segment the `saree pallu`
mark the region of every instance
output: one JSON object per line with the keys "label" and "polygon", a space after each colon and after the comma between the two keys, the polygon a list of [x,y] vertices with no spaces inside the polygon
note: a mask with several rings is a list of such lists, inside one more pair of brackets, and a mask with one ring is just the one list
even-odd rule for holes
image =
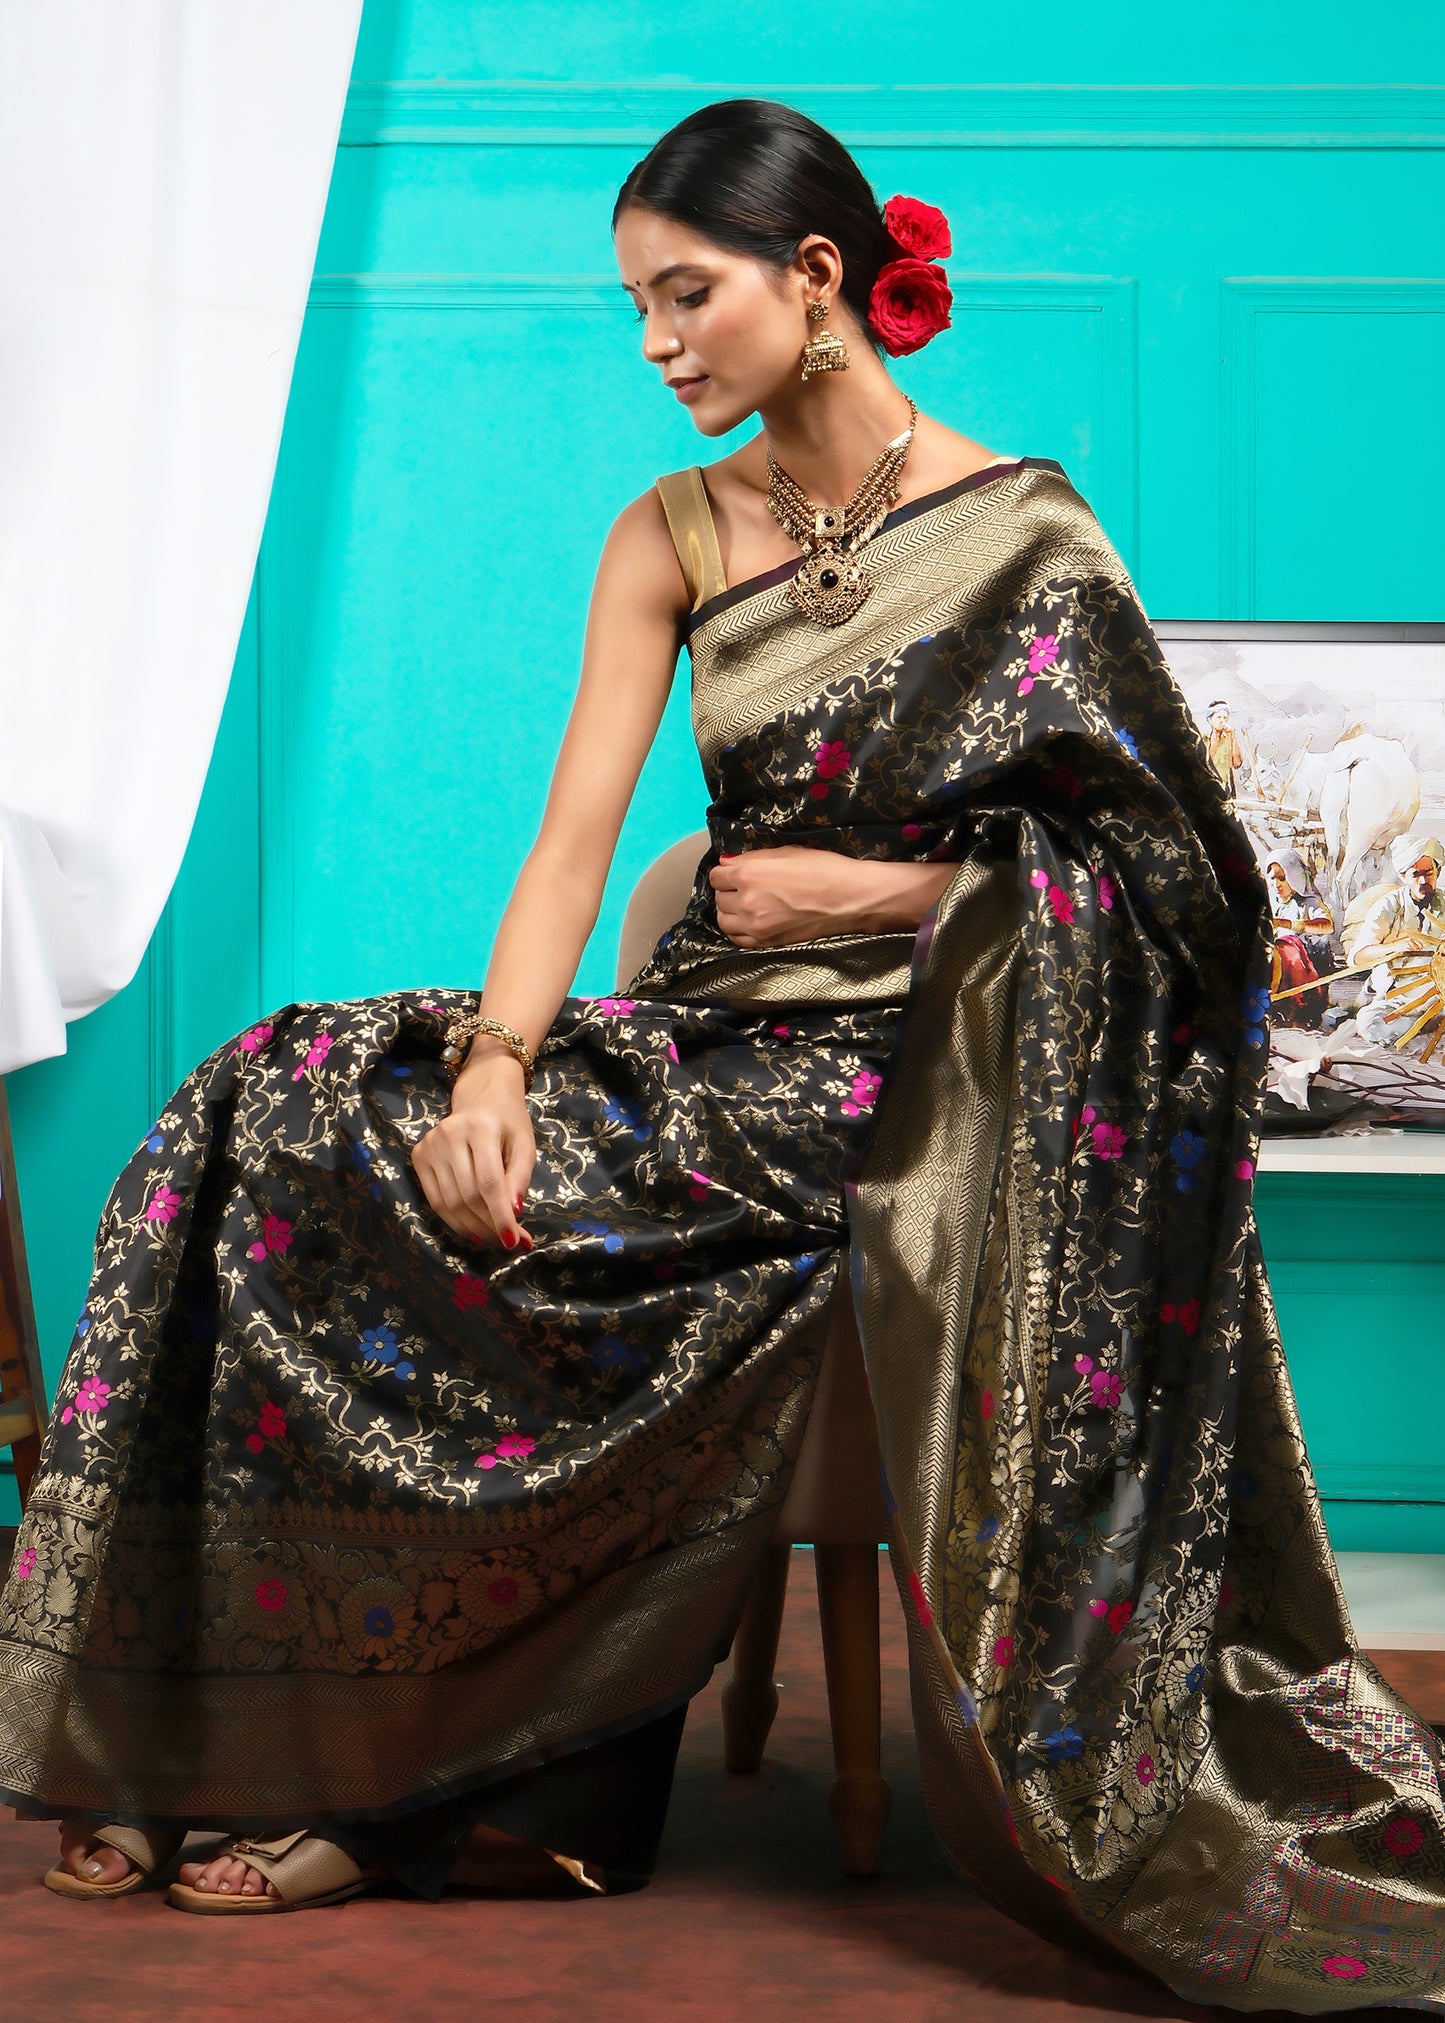
{"label": "saree pallu", "polygon": [[[694,1691],[727,1643],[789,1477],[816,1378],[822,1316],[846,1243],[885,1467],[928,1805],[944,1845],[991,1900],[1047,1937],[1112,1945],[1190,1999],[1245,2008],[1445,2007],[1445,1812],[1437,1741],[1383,1683],[1354,1642],[1292,1401],[1250,1203],[1267,1034],[1271,928],[1264,883],[1118,556],[1056,462],[1025,457],[895,510],[866,554],[874,593],[846,627],[817,628],[792,606],[783,569],[708,598],[691,619],[694,725],[710,793],[709,846],[688,909],[617,998],[567,1000],[539,1053],[528,1256],[463,1247],[426,1211],[407,1153],[446,1105],[437,1051],[459,993],[417,992],[276,1013],[190,1075],[117,1186],[0,1617],[0,1787],[43,1802],[219,1823],[384,1816],[637,1726]],[[788,843],[959,867],[917,936],[844,934],[784,949],[741,951],[718,931],[707,874],[721,852]]]}

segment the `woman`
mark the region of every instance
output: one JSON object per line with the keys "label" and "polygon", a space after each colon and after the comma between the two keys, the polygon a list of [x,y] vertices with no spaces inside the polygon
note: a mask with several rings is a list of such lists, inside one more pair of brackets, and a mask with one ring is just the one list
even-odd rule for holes
{"label": "woman", "polygon": [[[796,1454],[845,1240],[880,1429],[935,1825],[960,1864],[1007,1911],[1053,1937],[1101,1939],[1198,2000],[1314,2011],[1383,1999],[1441,2002],[1442,1806],[1433,1741],[1355,1650],[1291,1402],[1249,1204],[1271,954],[1265,889],[1119,558],[1056,462],[998,456],[911,409],[877,354],[913,350],[947,322],[944,219],[906,198],[881,213],[857,167],[831,136],[783,106],[738,101],[686,119],[627,178],[614,219],[620,275],[643,320],[643,351],[709,437],[758,412],[761,436],[622,513],[601,561],[580,687],[541,831],[504,918],[480,1003],[442,991],[282,1009],[195,1070],[119,1182],[0,1619],[0,1786],[32,1811],[69,1816],[57,1888],[132,1888],[188,1822],[242,1832],[230,1857],[182,1868],[172,1901],[231,1909],[334,1900],[384,1869],[434,1894],[460,1849],[566,1869],[566,1887],[623,1887],[649,1870],[684,1705],[726,1647]],[[688,636],[711,841],[687,908],[619,998],[566,997],[637,773],[663,707],[680,631]],[[451,1090],[442,1053],[457,1014],[466,1061]]]}

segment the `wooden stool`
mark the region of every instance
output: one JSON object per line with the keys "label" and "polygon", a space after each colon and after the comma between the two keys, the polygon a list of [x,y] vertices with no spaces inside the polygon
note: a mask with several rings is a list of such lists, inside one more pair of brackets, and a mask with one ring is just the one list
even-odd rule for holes
{"label": "wooden stool", "polygon": [[19,1200],[4,1085],[0,1079],[0,1445],[12,1448],[18,1489],[23,1510],[38,1462],[47,1416],[46,1397],[26,1263]]}
{"label": "wooden stool", "polygon": [[[891,1793],[881,1773],[881,1690],[879,1616],[879,1543],[886,1535],[877,1437],[854,1314],[845,1248],[831,1299],[819,1383],[792,1483],[742,1615],[733,1648],[733,1671],[723,1693],[725,1761],[730,1772],[757,1772],[779,1702],[774,1673],[793,1546],[810,1542],[814,1552],[835,1772],[828,1800],[847,1874],[859,1876],[878,1874]],[[617,987],[621,991],[646,960],[661,933],[682,915],[709,838],[698,831],[670,847],[641,876],[627,906],[620,942]]]}

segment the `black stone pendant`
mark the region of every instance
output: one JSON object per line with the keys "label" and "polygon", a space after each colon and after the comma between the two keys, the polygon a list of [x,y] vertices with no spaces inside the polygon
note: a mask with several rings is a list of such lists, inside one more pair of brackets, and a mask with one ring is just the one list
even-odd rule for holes
{"label": "black stone pendant", "polygon": [[859,565],[834,545],[815,550],[807,556],[787,587],[791,598],[805,616],[817,623],[830,626],[845,622],[857,613],[872,591],[874,582],[862,572]]}

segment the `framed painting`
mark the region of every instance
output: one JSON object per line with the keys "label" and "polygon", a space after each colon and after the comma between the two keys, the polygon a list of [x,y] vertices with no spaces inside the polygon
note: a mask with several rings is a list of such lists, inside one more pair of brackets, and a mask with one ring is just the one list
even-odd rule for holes
{"label": "framed painting", "polygon": [[1210,760],[1251,842],[1270,894],[1275,937],[1265,1129],[1273,1131],[1338,1130],[1385,1124],[1445,1129],[1445,625],[1228,621],[1155,621],[1154,629],[1204,740]]}

